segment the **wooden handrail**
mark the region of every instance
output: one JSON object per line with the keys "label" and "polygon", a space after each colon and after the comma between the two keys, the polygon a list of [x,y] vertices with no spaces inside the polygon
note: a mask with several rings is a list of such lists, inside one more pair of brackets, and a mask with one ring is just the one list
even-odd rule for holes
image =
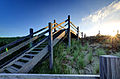
{"label": "wooden handrail", "polygon": [[65,22],[62,22],[51,29],[53,30],[54,29],[67,22],[67,20],[63,21]]}
{"label": "wooden handrail", "polygon": [[60,31],[64,28],[65,29],[64,27],[66,26],[62,26],[59,30],[53,33],[54,34],[58,33]]}
{"label": "wooden handrail", "polygon": [[43,30],[48,28],[48,26],[45,27],[33,33],[33,35],[39,32],[43,31]]}
{"label": "wooden handrail", "polygon": [[0,51],[4,50],[6,48],[15,44],[24,40],[25,40],[25,39],[30,37],[30,35],[29,35],[25,37],[12,42],[4,46],[0,47]]}
{"label": "wooden handrail", "polygon": [[[22,38],[12,42],[4,46],[0,47],[0,51],[4,50],[5,48],[9,48],[8,47],[20,42],[26,39],[27,38],[31,37],[31,35],[28,35]],[[33,35],[46,29],[47,28],[49,27],[47,26],[37,31],[32,34]]]}
{"label": "wooden handrail", "polygon": [[[60,27],[66,29],[64,27],[66,26],[61,26],[60,24]],[[57,25],[59,24],[57,23],[56,23]]]}
{"label": "wooden handrail", "polygon": [[77,30],[77,27],[70,21],[70,22]]}
{"label": "wooden handrail", "polygon": [[71,25],[70,25],[76,32],[78,30],[76,29]]}
{"label": "wooden handrail", "polygon": [[25,46],[31,42],[34,41],[42,36],[49,31],[47,29],[46,31],[30,39],[29,39],[26,41],[22,43],[21,43],[18,45],[8,50],[8,52],[4,52],[0,54],[0,60],[11,54],[16,51]]}

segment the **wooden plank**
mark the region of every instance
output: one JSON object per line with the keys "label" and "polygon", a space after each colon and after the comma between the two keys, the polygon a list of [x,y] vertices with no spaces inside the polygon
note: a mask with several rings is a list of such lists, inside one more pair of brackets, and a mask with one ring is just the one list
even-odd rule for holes
{"label": "wooden plank", "polygon": [[8,52],[4,52],[0,54],[0,60],[11,54],[16,51],[30,43],[30,42],[35,40],[40,37],[45,33],[48,31],[44,31],[46,32],[43,32],[43,34],[41,34],[32,38],[33,39],[30,39],[14,47],[8,50]]}
{"label": "wooden plank", "polygon": [[65,27],[60,28],[58,31],[57,31],[53,33],[54,35],[63,29]]}
{"label": "wooden plank", "polygon": [[[54,28],[56,25],[56,20],[54,20]],[[57,31],[55,27],[54,30],[55,33]]]}
{"label": "wooden plank", "polygon": [[70,30],[70,32],[77,36],[77,33],[72,30]]}
{"label": "wooden plank", "polygon": [[77,29],[77,28],[71,21],[70,23]]}
{"label": "wooden plank", "polygon": [[19,59],[27,61],[31,60],[31,58],[30,58],[23,57]]}
{"label": "wooden plank", "polygon": [[33,52],[41,52],[39,51],[30,51]]}
{"label": "wooden plank", "polygon": [[77,28],[77,38],[79,41],[79,25]]}
{"label": "wooden plank", "polygon": [[63,31],[59,36],[55,38],[53,42],[53,46],[55,46],[56,45],[59,40],[60,42],[60,39],[64,37],[66,33],[66,31]]}
{"label": "wooden plank", "polygon": [[49,57],[49,66],[51,70],[53,67],[53,39],[52,30],[52,26],[50,22],[49,24],[49,34],[48,45]]}
{"label": "wooden plank", "polygon": [[104,55],[100,56],[100,79],[119,79],[120,77],[120,58],[116,56],[108,55]]}
{"label": "wooden plank", "polygon": [[[35,49],[39,49],[40,50],[44,48],[33,48]],[[45,44],[45,46],[46,46],[46,45]]]}
{"label": "wooden plank", "polygon": [[23,66],[25,63],[18,61],[13,64],[15,64],[21,66]]}
{"label": "wooden plank", "polygon": [[48,26],[45,27],[33,33],[34,34],[35,34],[44,30],[48,28]]}
{"label": "wooden plank", "polygon": [[12,73],[12,72],[16,72],[17,71],[13,69],[8,67],[7,69],[6,67],[6,70]]}
{"label": "wooden plank", "polygon": [[0,79],[100,79],[100,76],[98,75],[83,75],[69,74],[0,74]]}
{"label": "wooden plank", "polygon": [[34,54],[26,54],[24,55],[31,56],[37,56]]}
{"label": "wooden plank", "polygon": [[70,15],[68,15],[68,45],[70,48],[71,44],[71,34],[70,29],[71,31],[70,26]]}
{"label": "wooden plank", "polygon": [[8,67],[12,65],[17,61],[27,54],[35,48],[44,42],[48,39],[48,37],[46,38],[36,45],[29,50],[27,51],[23,54],[14,60],[12,61],[8,64],[2,68],[1,67],[0,72],[3,72],[4,71],[6,67]]}
{"label": "wooden plank", "polygon": [[18,70],[18,73],[26,73],[30,71],[43,57],[47,54],[48,50],[48,46],[46,46],[43,50],[38,53],[35,57],[28,62],[21,68]]}
{"label": "wooden plank", "polygon": [[71,26],[73,30],[76,31],[78,30],[76,29],[72,26],[70,24],[70,28]]}
{"label": "wooden plank", "polygon": [[53,26],[52,30],[56,28],[65,23],[67,22],[65,21],[63,22],[62,22],[54,27]]}
{"label": "wooden plank", "polygon": [[25,39],[30,37],[30,35],[26,36],[25,37],[12,42],[4,46],[0,47],[0,51],[4,50],[5,48],[9,48],[8,47],[13,45],[24,40],[25,40]]}
{"label": "wooden plank", "polygon": [[[33,37],[33,30],[34,29],[30,28],[30,39],[34,38]],[[33,45],[33,43],[31,39],[30,44],[30,49]]]}
{"label": "wooden plank", "polygon": [[19,69],[13,66],[8,67],[17,71]]}
{"label": "wooden plank", "polygon": [[[65,27],[67,24],[63,26],[60,25],[60,27],[65,29]],[[59,24],[57,23],[56,23],[57,25]]]}

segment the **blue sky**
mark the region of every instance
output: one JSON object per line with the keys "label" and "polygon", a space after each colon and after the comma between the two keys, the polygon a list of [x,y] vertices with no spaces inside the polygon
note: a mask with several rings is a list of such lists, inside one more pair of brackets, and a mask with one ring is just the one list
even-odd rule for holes
{"label": "blue sky", "polygon": [[[93,16],[95,13],[95,12],[100,10],[105,7],[110,5],[115,0],[0,0],[0,37],[7,37],[24,36],[28,34],[29,34],[29,28],[33,28],[35,30],[33,31],[39,30],[39,29],[48,25],[48,22],[53,22],[53,21],[55,18],[58,23],[63,21],[68,17],[66,16],[71,15],[71,20],[76,26],[80,26],[81,29],[80,30],[84,32],[84,31],[87,32],[90,28],[94,27],[92,25],[88,27],[89,24],[83,24],[89,19],[85,19],[88,17],[92,14]],[[87,26],[84,26],[85,25]]]}

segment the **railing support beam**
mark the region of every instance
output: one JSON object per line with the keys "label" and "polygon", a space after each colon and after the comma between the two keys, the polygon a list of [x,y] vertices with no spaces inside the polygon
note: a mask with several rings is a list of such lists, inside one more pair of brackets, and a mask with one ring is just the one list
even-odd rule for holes
{"label": "railing support beam", "polygon": [[79,25],[77,28],[77,38],[79,41]]}
{"label": "railing support beam", "polygon": [[68,15],[68,42],[69,48],[71,45],[71,38],[70,25],[70,15]]}
{"label": "railing support beam", "polygon": [[[29,30],[30,34],[30,39],[33,38],[33,28],[30,28],[30,32]],[[33,42],[31,40],[30,45],[30,49],[33,45]]]}
{"label": "railing support beam", "polygon": [[51,70],[53,67],[53,39],[52,30],[52,26],[51,21],[48,26],[49,26],[49,36],[48,45],[49,57],[49,64],[50,62],[49,66]]}
{"label": "railing support beam", "polygon": [[[54,27],[54,32],[56,32],[56,28],[55,29]],[[56,20],[54,20],[54,23],[56,23]],[[55,28],[56,24],[54,24],[54,26]]]}

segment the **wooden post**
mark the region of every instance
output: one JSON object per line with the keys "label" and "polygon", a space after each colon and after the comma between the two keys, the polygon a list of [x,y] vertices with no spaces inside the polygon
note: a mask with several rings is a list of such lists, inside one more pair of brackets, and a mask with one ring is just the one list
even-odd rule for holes
{"label": "wooden post", "polygon": [[100,79],[119,79],[120,77],[120,58],[116,56],[108,55],[104,55],[100,56]]}
{"label": "wooden post", "polygon": [[83,32],[81,32],[81,39],[82,47],[84,45],[83,36]]}
{"label": "wooden post", "polygon": [[48,45],[49,57],[49,61],[50,65],[49,66],[51,70],[53,67],[53,39],[52,30],[52,26],[51,21],[48,26],[49,26],[49,36]]}
{"label": "wooden post", "polygon": [[[55,29],[54,27],[54,32],[56,32],[56,28]],[[56,20],[54,20],[54,23],[56,23]],[[54,24],[54,26],[55,28],[56,24]]]}
{"label": "wooden post", "polygon": [[83,32],[81,32],[81,38],[83,38]]}
{"label": "wooden post", "polygon": [[79,25],[77,28],[77,38],[79,41]]}
{"label": "wooden post", "polygon": [[68,15],[68,42],[69,48],[71,45],[71,38],[70,25],[70,15]]}
{"label": "wooden post", "polygon": [[[30,28],[30,39],[33,38],[33,30],[34,29]],[[33,45],[33,42],[31,40],[30,45],[30,49]]]}

